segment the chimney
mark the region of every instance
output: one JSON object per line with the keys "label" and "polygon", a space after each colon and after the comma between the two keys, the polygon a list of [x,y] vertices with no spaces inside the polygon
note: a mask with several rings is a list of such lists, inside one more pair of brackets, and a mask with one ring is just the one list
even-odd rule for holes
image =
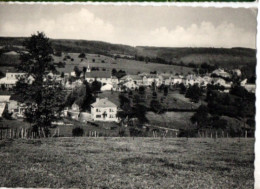
{"label": "chimney", "polygon": [[96,98],[96,102],[100,101],[99,100],[99,98]]}

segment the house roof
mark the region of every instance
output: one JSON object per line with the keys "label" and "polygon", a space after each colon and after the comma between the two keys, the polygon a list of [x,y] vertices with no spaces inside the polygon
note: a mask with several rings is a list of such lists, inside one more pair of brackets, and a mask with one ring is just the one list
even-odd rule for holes
{"label": "house roof", "polygon": [[85,78],[111,78],[111,72],[107,71],[93,71],[89,72],[86,72]]}
{"label": "house roof", "polygon": [[100,107],[104,108],[113,107],[117,107],[117,106],[106,98],[100,99],[97,98],[95,103],[91,104],[92,107],[96,108]]}
{"label": "house roof", "polygon": [[13,79],[5,77],[0,79],[0,84],[15,84],[18,80],[15,78],[11,78]]}
{"label": "house roof", "polygon": [[125,80],[129,78],[131,78],[133,80],[142,80],[142,77],[138,75],[127,75],[123,77],[122,76],[121,80]]}
{"label": "house roof", "polygon": [[11,96],[9,95],[0,95],[0,102],[9,102]]}
{"label": "house roof", "polygon": [[5,109],[6,104],[2,102],[0,102],[0,117],[2,117],[2,115]]}

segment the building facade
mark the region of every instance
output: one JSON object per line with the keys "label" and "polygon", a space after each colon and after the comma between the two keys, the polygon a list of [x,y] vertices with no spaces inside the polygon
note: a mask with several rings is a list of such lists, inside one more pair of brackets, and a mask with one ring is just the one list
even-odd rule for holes
{"label": "building facade", "polygon": [[117,113],[117,106],[106,98],[101,99],[97,98],[95,103],[91,104],[91,117],[93,121],[111,122],[118,122]]}

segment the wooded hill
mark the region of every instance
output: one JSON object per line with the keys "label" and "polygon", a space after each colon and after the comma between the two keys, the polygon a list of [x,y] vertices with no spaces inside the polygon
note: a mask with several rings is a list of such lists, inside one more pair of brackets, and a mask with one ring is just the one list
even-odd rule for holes
{"label": "wooded hill", "polygon": [[[256,63],[256,49],[242,48],[238,47],[234,48],[177,48],[155,47],[138,46],[136,47],[125,45],[117,44],[113,44],[105,42],[97,41],[80,40],[64,39],[51,39],[52,44],[55,51],[82,53],[80,52],[88,53],[101,54],[111,56],[116,54],[133,56],[137,59],[142,58],[154,59],[158,59],[157,63],[158,62],[170,64],[181,64],[185,65],[192,64],[199,64],[206,63],[214,65],[215,64],[221,67],[240,67],[246,65],[255,67]],[[9,47],[10,50],[16,50],[22,48],[22,42],[27,38],[23,37],[0,37],[0,46],[5,47]]]}

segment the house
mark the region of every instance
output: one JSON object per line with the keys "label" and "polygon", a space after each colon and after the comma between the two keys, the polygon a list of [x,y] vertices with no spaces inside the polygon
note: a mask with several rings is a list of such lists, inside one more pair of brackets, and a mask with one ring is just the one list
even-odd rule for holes
{"label": "house", "polygon": [[240,85],[244,87],[247,83],[247,79],[245,79],[241,81],[240,84]]}
{"label": "house", "polygon": [[10,89],[14,87],[21,76],[25,75],[25,73],[6,73],[6,76],[5,77],[0,79],[0,85],[4,85],[7,89]]}
{"label": "house", "polygon": [[244,87],[248,92],[255,93],[256,89],[256,85],[255,84],[251,84],[247,83],[247,85],[246,83]]}
{"label": "house", "polygon": [[127,75],[123,77],[120,79],[120,82],[124,82],[133,81],[135,84],[141,86],[139,85],[143,85],[143,78],[141,76],[137,75]]}
{"label": "house", "polygon": [[10,100],[10,96],[8,95],[0,95],[0,117],[2,117],[2,115],[6,107]]}
{"label": "house", "polygon": [[233,74],[239,77],[241,77],[242,73],[240,69],[233,69],[232,72]]}
{"label": "house", "polygon": [[127,81],[119,83],[119,85],[122,91],[123,89],[124,88],[131,90],[135,90],[139,88],[139,84],[138,86],[134,81],[130,80],[132,81]]}
{"label": "house", "polygon": [[79,105],[74,102],[71,107],[67,112],[67,116],[68,116],[72,119],[78,120],[79,119],[80,111]]}
{"label": "house", "polygon": [[113,85],[108,83],[108,84],[103,85],[100,90],[103,91],[109,91],[113,90],[114,86],[113,88]]}
{"label": "house", "polygon": [[229,72],[223,71],[225,70],[220,68],[215,70],[211,73],[220,77],[229,78],[231,77],[231,74],[227,73]]}
{"label": "house", "polygon": [[[0,85],[2,85],[6,87],[8,89],[9,89],[13,88],[16,84],[16,83],[21,77],[25,76],[25,73],[11,73],[7,72],[5,77],[0,79]],[[30,85],[33,81],[35,79],[31,76],[30,76],[26,79],[28,79],[28,83],[30,83]]]}
{"label": "house", "polygon": [[226,82],[224,79],[220,78],[213,78],[212,81],[213,85],[219,85],[224,87],[228,89],[231,88],[232,84],[232,82]]}
{"label": "house", "polygon": [[117,113],[117,106],[106,98],[101,99],[97,98],[95,103],[91,104],[91,117],[93,121],[97,121],[112,122],[118,122]]}
{"label": "house", "polygon": [[144,75],[142,78],[143,82],[141,83],[140,84],[144,86],[152,86],[153,84],[153,83],[157,86],[161,85],[163,81],[163,78],[158,76],[159,75],[153,74],[147,74],[149,75]]}
{"label": "house", "polygon": [[189,85],[193,86],[195,84],[199,84],[199,81],[198,81],[196,76],[192,74],[189,75],[188,74],[184,80],[184,85],[189,86]]}
{"label": "house", "polygon": [[113,85],[117,85],[119,83],[118,78],[117,78],[114,76],[112,76],[110,71],[93,71],[89,72],[86,72],[85,76],[85,80],[86,80],[90,83],[91,83],[96,80],[100,82],[101,82],[102,85],[109,84]]}
{"label": "house", "polygon": [[173,74],[169,75],[162,75],[162,76],[164,79],[164,84],[169,86],[172,85],[183,83],[183,78],[181,76],[177,75],[172,75]]}

